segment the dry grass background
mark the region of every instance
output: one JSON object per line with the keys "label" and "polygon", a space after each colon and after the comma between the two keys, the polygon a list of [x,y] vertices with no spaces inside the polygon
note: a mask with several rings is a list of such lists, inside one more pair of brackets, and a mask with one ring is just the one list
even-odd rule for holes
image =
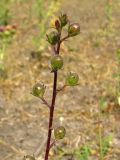
{"label": "dry grass background", "polygon": [[[57,16],[62,11],[67,13],[73,23],[77,21],[81,26],[81,32],[80,36],[74,38],[63,44],[61,52],[64,58],[65,63],[64,68],[59,74],[59,85],[64,84],[64,77],[69,70],[75,71],[79,74],[80,80],[80,85],[73,88],[66,88],[64,92],[61,92],[57,100],[54,121],[54,126],[58,125],[62,116],[63,122],[67,131],[67,135],[65,139],[57,144],[63,148],[64,150],[69,152],[73,148],[77,148],[85,144],[87,144],[91,146],[93,150],[92,159],[98,160],[99,155],[98,150],[98,125],[94,123],[98,120],[98,106],[101,96],[105,97],[108,103],[108,107],[106,111],[106,116],[103,117],[104,136],[111,134],[113,135],[113,140],[106,160],[119,160],[120,154],[120,138],[119,134],[120,130],[120,126],[119,122],[120,118],[120,107],[116,105],[114,96],[116,83],[115,79],[112,76],[117,68],[116,50],[120,47],[120,35],[119,31],[120,25],[120,12],[119,10],[120,4],[119,0],[111,1],[112,9],[112,15],[111,13],[112,20],[108,21],[106,15],[106,0],[97,1],[97,0],[92,1],[86,0],[82,1],[78,0],[73,0],[65,1],[63,0],[61,6],[57,12]],[[0,99],[0,160],[18,160],[22,158],[24,154],[32,154],[39,143],[43,144],[40,157],[44,154],[44,148],[45,136],[47,132],[48,118],[47,120],[48,112],[44,105],[42,105],[38,99],[30,95],[31,88],[36,81],[41,81],[47,84],[48,91],[45,95],[49,102],[51,98],[52,82],[52,74],[50,73],[48,61],[50,56],[49,52],[51,52],[50,48],[45,49],[42,53],[39,59],[35,56],[31,56],[36,49],[33,42],[33,37],[37,36],[39,32],[38,21],[33,12],[31,12],[32,8],[33,0],[25,1],[21,3],[14,3],[11,7],[11,11],[14,15],[13,22],[17,24],[18,28],[15,38],[7,50],[6,66],[7,70],[8,78],[4,80],[0,80],[1,84]],[[51,159],[56,159],[56,150],[51,150]],[[63,158],[67,160],[64,156]]]}

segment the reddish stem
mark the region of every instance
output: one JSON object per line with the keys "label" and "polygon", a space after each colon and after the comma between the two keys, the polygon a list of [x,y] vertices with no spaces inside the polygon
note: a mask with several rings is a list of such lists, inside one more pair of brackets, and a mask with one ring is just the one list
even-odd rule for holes
{"label": "reddish stem", "polygon": [[60,44],[61,43],[69,38],[69,35],[66,36],[60,40]]}
{"label": "reddish stem", "polygon": [[59,89],[57,89],[57,93],[63,90],[68,86],[66,84],[64,85]]}
{"label": "reddish stem", "polygon": [[52,148],[55,144],[57,141],[58,140],[54,140],[50,145],[50,148]]}
{"label": "reddish stem", "polygon": [[[63,38],[60,40],[59,41],[57,48],[57,54],[59,54],[60,48],[61,43],[70,37],[69,36],[68,34],[67,36]],[[61,32],[60,35],[61,37]]]}
{"label": "reddish stem", "polygon": [[51,138],[52,130],[53,119],[54,109],[56,96],[57,91],[56,93],[57,87],[57,71],[54,71],[54,79],[53,92],[52,103],[50,108],[49,123],[48,135],[47,142],[46,151],[45,156],[45,160],[48,160],[49,153],[50,147]]}
{"label": "reddish stem", "polygon": [[42,97],[43,98],[39,98],[43,101],[43,105],[44,104],[50,109],[51,106],[50,106],[46,100]]}
{"label": "reddish stem", "polygon": [[[45,158],[44,160],[48,160],[50,148],[51,148],[51,141],[52,129],[53,119],[54,113],[55,103],[57,92],[57,77],[58,73],[57,71],[53,71],[54,75],[54,77],[53,89],[52,102],[50,107],[49,120],[49,125],[48,132],[47,143],[46,147]],[[69,37],[67,36],[62,39],[60,39],[61,37],[61,29],[59,32],[59,41],[57,45],[57,49],[55,49],[55,46],[53,49],[55,53],[55,54],[59,54],[60,48],[61,43]]]}

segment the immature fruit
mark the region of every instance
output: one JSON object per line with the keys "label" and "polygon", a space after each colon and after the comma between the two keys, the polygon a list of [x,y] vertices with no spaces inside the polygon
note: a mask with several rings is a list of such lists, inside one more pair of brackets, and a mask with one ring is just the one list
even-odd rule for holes
{"label": "immature fruit", "polygon": [[29,155],[25,155],[27,156],[24,156],[23,160],[35,160],[35,157]]}
{"label": "immature fruit", "polygon": [[74,24],[69,25],[68,30],[68,35],[71,37],[78,35],[80,32],[80,27],[78,23],[74,23]]}
{"label": "immature fruit", "polygon": [[47,38],[48,42],[52,45],[55,45],[59,40],[59,36],[58,32],[54,31],[50,32],[47,36]]}
{"label": "immature fruit", "polygon": [[63,61],[62,57],[58,55],[54,55],[51,59],[51,66],[52,70],[58,70],[62,68],[63,66]]}
{"label": "immature fruit", "polygon": [[64,14],[59,17],[61,24],[62,28],[63,27],[68,23],[68,18],[66,14]]}
{"label": "immature fruit", "polygon": [[38,83],[34,85],[32,90],[32,94],[37,97],[41,97],[42,98],[45,92],[46,86],[45,88],[44,84]]}
{"label": "immature fruit", "polygon": [[60,140],[58,139],[63,139],[65,137],[66,133],[66,131],[64,127],[62,126],[57,127],[54,131],[55,140],[56,139]]}
{"label": "immature fruit", "polygon": [[70,72],[67,76],[66,80],[66,84],[70,86],[74,86],[78,84],[79,78],[78,74],[76,73],[72,73]]}

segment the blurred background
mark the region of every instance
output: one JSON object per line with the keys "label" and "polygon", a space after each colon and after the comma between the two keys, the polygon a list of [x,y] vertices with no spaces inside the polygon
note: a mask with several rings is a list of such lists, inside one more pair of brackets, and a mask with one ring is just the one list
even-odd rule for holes
{"label": "blurred background", "polygon": [[[54,126],[64,125],[67,132],[65,139],[58,141],[56,145],[51,149],[50,156],[51,160],[110,160],[120,160],[120,96],[119,88],[120,82],[120,0],[68,0],[70,1],[62,0],[0,0],[0,160],[20,160],[24,155],[28,154],[32,155],[38,146],[40,146],[40,152],[38,160],[42,160],[44,155],[49,113],[47,108],[42,104],[38,98],[32,96],[30,93],[33,86],[36,82],[43,82],[47,87],[45,97],[50,103],[52,90],[53,76],[50,72],[49,64],[49,60],[51,56],[51,49],[46,40],[46,33],[50,28],[54,26],[54,22],[61,13],[67,13],[71,23],[76,22],[80,24],[81,30],[80,35],[70,39],[61,45],[61,54],[64,59],[64,67],[59,73],[58,87],[62,86],[65,81],[65,77],[68,71],[72,71],[77,72],[80,78],[80,85],[72,88],[68,87],[62,92],[60,92],[56,102],[54,122]],[[100,159],[100,146],[102,146],[102,151],[104,159]]]}

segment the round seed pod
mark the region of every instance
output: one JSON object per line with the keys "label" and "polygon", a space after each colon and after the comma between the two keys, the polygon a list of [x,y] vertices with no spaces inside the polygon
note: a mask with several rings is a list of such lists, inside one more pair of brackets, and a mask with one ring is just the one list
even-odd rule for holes
{"label": "round seed pod", "polygon": [[52,70],[58,70],[62,68],[63,66],[63,61],[62,57],[58,55],[54,55],[51,59],[51,66]]}
{"label": "round seed pod", "polygon": [[79,77],[77,73],[73,73],[71,72],[67,75],[66,80],[66,84],[70,86],[74,86],[78,84],[79,78]]}
{"label": "round seed pod", "polygon": [[44,95],[46,87],[44,84],[38,83],[34,85],[32,90],[32,94],[37,97],[41,97],[41,99]]}
{"label": "round seed pod", "polygon": [[78,23],[74,23],[74,24],[69,25],[68,30],[68,35],[71,37],[78,35],[80,32],[80,25]]}
{"label": "round seed pod", "polygon": [[59,36],[58,32],[54,31],[52,31],[48,34],[47,35],[47,39],[50,44],[53,45],[57,44],[57,43],[59,40]]}
{"label": "round seed pod", "polygon": [[54,131],[54,133],[55,139],[60,140],[58,139],[63,139],[65,137],[66,133],[66,131],[64,127],[62,126],[57,127]]}

